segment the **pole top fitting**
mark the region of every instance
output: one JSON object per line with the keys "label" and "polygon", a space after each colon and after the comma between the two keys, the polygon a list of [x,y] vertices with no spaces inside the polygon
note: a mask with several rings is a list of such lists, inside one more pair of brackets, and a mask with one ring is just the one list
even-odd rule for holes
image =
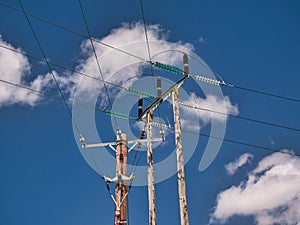
{"label": "pole top fitting", "polygon": [[121,135],[121,131],[118,127],[116,132],[117,136],[120,136]]}
{"label": "pole top fitting", "polygon": [[85,139],[80,133],[79,138],[80,143],[81,141],[82,147],[83,149],[86,145]]}
{"label": "pole top fitting", "polygon": [[151,109],[147,112],[146,119],[146,123],[152,123],[153,119],[153,110]]}
{"label": "pole top fitting", "polygon": [[128,142],[127,135],[123,133],[122,134],[120,129],[117,129],[117,143],[122,143],[126,145],[127,145]]}

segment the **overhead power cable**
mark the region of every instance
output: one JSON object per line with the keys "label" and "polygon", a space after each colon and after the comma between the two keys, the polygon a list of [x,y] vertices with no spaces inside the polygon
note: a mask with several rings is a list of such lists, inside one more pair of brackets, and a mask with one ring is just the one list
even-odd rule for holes
{"label": "overhead power cable", "polygon": [[185,103],[179,102],[178,104],[185,107],[193,109],[205,111],[209,112],[226,116],[228,116],[240,119],[245,120],[252,122],[263,124],[267,125],[284,129],[286,129],[294,131],[300,132],[300,129],[295,128],[287,126],[277,124],[260,120],[250,118],[236,115],[231,114],[223,112],[215,111],[210,109],[197,106],[193,105],[190,105]]}
{"label": "overhead power cable", "polygon": [[[298,99],[268,92],[258,90],[237,85],[230,83],[228,83],[223,80],[220,81],[216,79],[209,78],[201,75],[197,75],[189,74],[189,76],[193,77],[198,80],[203,82],[212,84],[217,85],[234,88],[254,93],[264,95],[281,99],[300,103],[300,99]],[[184,74],[183,71],[173,66],[167,65],[157,62],[156,63],[152,62],[152,64],[159,69],[165,70],[166,71],[170,73],[179,74]],[[161,54],[168,52],[172,52],[174,51],[179,52],[184,54],[188,54],[188,56],[204,67],[206,69],[210,71],[211,71],[209,67],[205,64],[193,56],[180,50],[179,50],[169,49],[171,50],[166,50],[161,52],[154,55],[153,58]],[[221,78],[220,75],[215,72],[213,72],[215,75]]]}
{"label": "overhead power cable", "polygon": [[[201,133],[197,132],[190,131],[182,129],[182,131],[188,133],[196,135],[203,136],[208,138],[212,137],[211,138],[219,140],[223,140],[230,143],[239,144],[245,146],[266,150],[274,152],[280,152],[286,154],[288,154],[294,156],[294,154],[289,153],[274,149],[262,146],[252,144],[234,140],[216,137]],[[10,85],[13,85],[17,87],[22,88],[35,92],[45,95],[52,98],[59,99],[60,97],[61,96],[56,96],[50,93],[45,92],[33,89],[29,87],[27,87],[23,85],[17,84],[7,81],[0,79],[0,82],[6,83]],[[167,129],[174,130],[174,128],[173,127],[169,125],[161,124],[155,122],[154,121],[153,126],[161,127]],[[136,164],[134,165],[138,165],[139,162],[142,154],[140,154],[140,157],[136,160]],[[135,120],[134,117],[127,115],[127,118],[131,120]],[[103,110],[99,108],[96,108],[96,110],[103,112]],[[70,100],[66,100],[71,103],[73,102]],[[296,154],[295,155],[296,156],[300,157],[300,155]],[[113,116],[115,115],[110,115]]]}
{"label": "overhead power cable", "polygon": [[222,85],[222,86],[234,88],[250,92],[259,94],[264,95],[281,99],[295,102],[300,103],[300,99],[293,98],[280,95],[258,90],[244,87],[229,83],[225,83],[224,81],[219,81],[215,79],[207,78],[203,76],[197,75],[190,75],[194,78],[203,82],[210,83],[216,85]]}
{"label": "overhead power cable", "polygon": [[[67,71],[72,72],[78,75],[79,75],[92,79],[99,81],[104,82],[109,85],[115,87],[122,89],[137,96],[149,97],[156,98],[156,96],[150,94],[150,93],[137,90],[133,88],[115,84],[111,82],[102,80],[102,79],[93,76],[65,66],[55,63],[49,60],[47,60],[49,64],[56,67]],[[1,44],[0,43],[0,47],[8,50],[25,56],[29,58],[31,58],[40,62],[45,62],[46,64],[46,60],[44,58],[40,58],[26,53],[19,50],[14,49]]]}
{"label": "overhead power cable", "polygon": [[[240,87],[241,86],[227,85],[233,87],[234,87],[245,90],[267,95],[271,96],[288,100],[299,102],[300,100],[292,98],[290,98],[282,96],[269,93],[259,91],[252,89]],[[260,122],[270,125],[288,129],[298,131],[299,129],[289,127],[280,125],[278,125],[262,121],[258,121]],[[50,66],[50,62],[49,62],[45,56],[43,53],[44,59],[43,61],[47,63],[48,67]],[[25,15],[28,21],[30,22],[24,9],[24,8],[20,11],[24,12]],[[257,120],[247,118],[247,120],[258,122]],[[65,99],[63,95],[61,97],[63,98],[64,102],[69,101]],[[6,46],[0,46],[8,49]],[[27,54],[23,53],[22,54],[29,56]],[[28,88],[27,89],[32,91],[32,89]],[[9,49],[14,51],[16,52],[18,52],[12,49],[11,49]],[[50,71],[52,72],[51,67],[50,67]],[[37,91],[41,93],[43,92],[39,91]],[[37,37],[36,34],[35,37]],[[41,45],[38,46],[41,47]],[[2,82],[4,82],[3,79]],[[18,86],[21,87],[21,85]],[[62,90],[60,89],[59,89],[60,91]],[[54,75],[53,72],[52,74]],[[242,117],[237,117],[240,118]],[[244,116],[243,118],[245,119]],[[2,3],[1,1],[0,3]],[[37,58],[36,56],[35,58]],[[216,111],[215,113],[217,113]],[[57,64],[56,65],[57,67]],[[68,108],[69,110],[69,107]]]}
{"label": "overhead power cable", "polygon": [[[46,92],[39,90],[34,89],[30,87],[24,85],[18,84],[5,80],[4,80],[0,78],[0,82],[6,83],[7,84],[12,85],[16,87],[21,88],[28,90],[32,92],[34,92],[47,96],[52,98],[61,100],[61,97],[50,93],[48,92]],[[71,100],[66,100],[69,101]]]}
{"label": "overhead power cable", "polygon": [[[18,8],[12,5],[2,1],[0,1],[0,4],[12,9],[26,14],[36,19],[48,24],[79,36],[84,38],[88,38],[89,37],[85,35],[73,30],[49,20],[33,14]],[[267,92],[254,89],[238,85],[234,85],[230,84],[232,85],[226,87],[233,87],[237,89],[243,90],[254,93],[260,94],[285,100],[287,100],[295,102],[300,102],[300,99],[298,99],[294,98]],[[116,47],[100,41],[96,39],[92,38],[93,41],[98,43],[102,45],[115,50],[131,56],[141,60],[145,62],[149,62],[148,60]],[[161,52],[161,53],[169,51],[176,51],[181,52],[183,51],[177,50],[168,50]],[[191,58],[195,59],[197,61],[194,57]],[[199,63],[203,64],[202,62]]]}
{"label": "overhead power cable", "polygon": [[[40,90],[34,89],[30,87],[21,84],[17,84],[6,80],[0,79],[0,82],[13,86],[34,92],[39,94],[47,96],[47,97],[59,100],[61,100],[61,96],[52,94],[53,93],[45,92]],[[91,106],[84,103],[76,102],[76,104],[78,104],[84,107],[88,108],[92,108]],[[68,99],[66,99],[66,102],[73,104],[74,102],[72,100]],[[103,112],[104,110],[98,107],[96,107],[95,110]],[[130,119],[134,119],[132,118],[127,118]]]}
{"label": "overhead power cable", "polygon": [[[82,0],[78,0],[80,7],[84,22],[88,35],[93,52],[94,55],[96,60],[97,66],[100,76],[103,81],[102,84],[103,83],[106,95],[107,96],[110,108],[112,108],[112,102],[110,96],[108,92],[108,89],[105,82],[104,81],[105,81],[101,66],[100,67],[100,63],[98,59],[97,53],[95,49],[94,45],[89,28],[85,14],[83,8],[81,1]],[[115,116],[114,119],[114,120],[116,127],[119,127],[118,122]]]}
{"label": "overhead power cable", "polygon": [[[276,127],[293,131],[300,132],[300,129],[288,126],[273,123],[255,119],[231,114],[223,112],[221,112],[197,106],[188,104],[179,101],[179,105],[192,109],[205,111],[213,113],[236,118],[248,121],[262,124],[270,126]],[[59,99],[60,97],[44,91],[34,89],[30,87],[23,85],[14,83],[6,80],[0,79],[1,82],[25,89],[45,95],[52,98]],[[108,115],[119,118],[124,119],[131,119],[136,120],[136,118],[123,114],[111,111],[112,110],[96,108],[96,110],[102,111]],[[117,85],[115,86],[124,90],[128,90],[129,88],[122,86]],[[140,95],[141,91],[137,90],[135,90],[133,94],[138,93],[134,95]],[[89,107],[91,107],[83,103],[79,103],[77,104],[81,104],[84,106]],[[71,100],[66,99],[67,102],[72,103],[74,102]],[[154,127],[156,124],[154,121],[153,123]],[[164,126],[163,128],[168,128],[168,126]],[[151,97],[156,98],[155,96],[151,96]],[[132,93],[131,90],[130,93]]]}
{"label": "overhead power cable", "polygon": [[300,99],[297,99],[289,97],[284,96],[271,93],[266,92],[253,89],[240,86],[236,85],[232,85],[232,87],[246,91],[255,93],[259,94],[273,97],[286,100],[297,102],[299,103],[300,101]]}
{"label": "overhead power cable", "polygon": [[[240,141],[217,137],[206,134],[205,134],[198,132],[189,131],[184,129],[182,129],[182,132],[184,132],[201,136],[218,140],[241,145],[255,148],[269,151],[282,153],[284,154],[288,154],[288,155],[300,157],[300,155],[299,154],[295,154],[288,152],[283,151],[279,149],[275,149],[262,146],[248,143]],[[175,128],[169,125],[169,126],[164,125],[166,124],[153,123],[153,126],[161,127],[174,131],[175,129]],[[139,161],[141,159],[138,159],[138,162],[135,164],[137,165]],[[128,117],[130,117],[129,115]]]}
{"label": "overhead power cable", "polygon": [[80,131],[75,121],[73,120],[71,111],[63,94],[58,82],[54,73],[49,63],[45,53],[42,47],[38,37],[29,19],[27,13],[26,15],[25,10],[21,1],[22,0],[18,0],[19,3],[28,23],[36,41],[41,52],[49,70],[56,85],[59,92],[60,96],[63,101],[67,111],[73,123],[75,128],[78,133],[78,135],[80,135]]}
{"label": "overhead power cable", "polygon": [[[81,37],[84,38],[88,39],[89,37],[86,35],[80,33],[64,26],[46,19],[23,10],[16,7],[5,2],[1,1],[0,0],[0,4],[17,11],[24,13],[29,16],[36,19],[53,26],[57,28],[61,29],[68,32]],[[138,59],[145,62],[148,62],[148,60],[124,50],[103,42],[96,39],[92,38],[93,41],[98,43],[102,45],[120,52]]]}
{"label": "overhead power cable", "polygon": [[[300,157],[300,154],[292,153],[284,151],[283,150],[270,148],[259,145],[252,144],[240,141],[217,137],[206,134],[190,131],[182,129],[182,132],[188,133],[201,136],[218,140],[223,141],[230,143],[241,145],[254,148],[260,149],[273,152],[278,153],[286,154],[292,156]],[[169,128],[173,130],[174,130],[173,126],[172,128]]]}
{"label": "overhead power cable", "polygon": [[145,17],[144,7],[143,4],[143,0],[140,0],[141,11],[142,13],[142,17],[144,28],[145,37],[146,37],[147,48],[149,60],[150,62],[152,61],[151,57],[151,53],[150,48],[148,34],[147,27]]}
{"label": "overhead power cable", "polygon": [[[5,2],[1,1],[0,0],[0,4],[1,4],[14,10],[27,14],[27,15],[39,20],[43,22],[56,27],[84,38],[88,38],[89,37],[85,35],[73,30],[61,25],[41,17],[28,12],[18,8]],[[258,90],[241,86],[237,85],[232,85],[227,87],[232,87],[243,90],[255,93],[287,100],[296,102],[300,102],[300,99],[297,99],[276,94]],[[149,61],[143,58],[121,49],[108,44],[100,41],[96,39],[92,38],[93,41],[98,43],[107,47],[118,51],[136,58],[141,60],[145,62],[149,62]],[[163,52],[172,51],[179,51],[180,53],[180,50],[168,50]],[[202,62],[199,63],[203,64]]]}
{"label": "overhead power cable", "polygon": [[147,26],[145,17],[145,13],[144,9],[143,0],[139,0],[140,4],[140,5],[142,16],[143,23],[145,36],[146,40],[148,56],[149,60],[148,62],[150,63],[150,68],[151,74],[153,77],[153,79],[154,89],[155,87],[154,72],[153,67],[151,54],[149,42]]}
{"label": "overhead power cable", "polygon": [[[36,93],[41,94],[54,99],[61,100],[61,96],[55,95],[51,93],[31,88],[31,87],[20,84],[17,84],[0,78],[0,82],[10,85],[20,88],[28,90]],[[95,110],[100,111],[104,113],[113,117],[130,120],[136,120],[136,118],[128,115],[116,112],[103,108],[96,107]],[[76,104],[78,104],[84,107],[89,108],[95,108],[91,106],[81,102],[76,102]],[[74,101],[70,100],[71,99],[66,99],[66,103],[67,102],[73,105]]]}
{"label": "overhead power cable", "polygon": [[[48,64],[52,65],[65,70],[93,79],[98,80],[112,86],[125,90],[133,95],[146,97],[157,98],[157,96],[152,95],[149,93],[137,90],[130,87],[123,86],[112,83],[108,81],[105,81],[99,78],[96,78],[91,75],[86,74],[68,67],[57,64],[47,60]],[[299,132],[300,130],[300,129],[295,128],[264,121],[241,116],[233,115],[221,112],[218,112],[210,109],[204,108],[202,108],[198,106],[189,105],[181,102],[180,104],[185,107],[187,107],[201,110],[233,117],[254,122],[272,126]],[[172,73],[179,74],[183,73],[183,71],[182,71],[177,68],[156,62],[154,65],[158,68],[161,69],[165,70]],[[1,44],[0,43],[0,47],[17,53],[34,59],[38,61],[46,62],[46,60],[38,57],[27,54],[19,50],[13,49]],[[107,111],[107,114],[109,114],[109,111]]]}

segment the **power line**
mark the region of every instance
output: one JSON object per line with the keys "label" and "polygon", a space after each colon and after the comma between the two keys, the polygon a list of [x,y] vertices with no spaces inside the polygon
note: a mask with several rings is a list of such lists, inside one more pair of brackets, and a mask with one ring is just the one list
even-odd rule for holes
{"label": "power line", "polygon": [[259,94],[264,95],[281,99],[295,102],[300,103],[300,99],[297,99],[280,95],[267,92],[254,89],[244,87],[229,83],[225,83],[224,81],[220,81],[213,79],[207,78],[203,76],[196,75],[192,75],[190,76],[194,77],[199,80],[205,82],[217,85],[234,88],[250,92]]}
{"label": "power line", "polygon": [[[201,133],[185,130],[181,130],[184,132],[188,133],[205,137],[210,138],[217,139],[215,140],[225,141],[230,143],[237,144],[249,147],[265,150],[273,152],[278,153],[286,154],[292,156],[300,157],[300,155],[299,154],[287,152],[279,149],[275,149],[266,147],[259,145],[252,144],[240,141],[217,137]],[[174,128],[172,127],[169,129],[174,130]]]}
{"label": "power line", "polygon": [[[109,102],[110,108],[112,108],[112,102],[109,94],[108,91],[103,74],[97,54],[94,46],[93,41],[91,37],[91,34],[88,25],[87,21],[83,8],[81,1],[82,0],[78,0],[80,7],[82,15],[83,16],[84,22],[88,35],[92,48],[94,56],[95,56],[96,61],[98,70],[102,80],[103,80],[103,83],[105,91],[107,97]],[[116,118],[114,116],[114,120],[116,127],[119,127],[118,123]]]}
{"label": "power line", "polygon": [[146,22],[145,15],[144,7],[143,2],[143,0],[139,0],[141,9],[143,23],[145,36],[146,40],[148,56],[149,60],[148,62],[150,63],[150,68],[151,74],[153,77],[153,84],[155,88],[155,86],[154,73],[152,60],[150,48],[148,34]]}
{"label": "power line", "polygon": [[[0,1],[0,4],[17,11],[21,12],[25,14],[41,21],[48,24],[56,27],[84,38],[88,38],[89,37],[85,35],[80,33],[61,25],[41,17],[33,14],[2,1]],[[230,84],[232,85],[227,85],[227,87],[233,87],[238,89],[247,91],[268,96],[275,97],[280,99],[292,101],[296,102],[300,102],[300,99],[298,99],[294,98],[267,92],[254,89],[241,86],[237,85],[234,85]],[[149,61],[131,53],[103,42],[100,41],[96,39],[92,38],[93,41],[98,43],[107,47],[118,51],[136,58],[141,60],[145,62],[149,62]],[[203,65],[203,63],[198,61],[196,58],[190,55],[188,56],[192,58]],[[172,51],[176,51],[183,52],[179,50],[168,50],[163,52]]]}
{"label": "power line", "polygon": [[[198,132],[195,132],[182,129],[183,132],[192,134],[206,137],[228,142],[241,145],[260,149],[274,152],[278,152],[294,156],[300,157],[300,155],[286,152],[276,149],[274,149],[258,145],[256,145],[240,141],[228,139],[224,138],[216,137]],[[28,90],[42,94],[52,98],[58,99],[61,97],[57,96],[53,95],[53,94],[37,90],[27,87],[23,85],[17,84],[7,81],[0,79],[0,82],[6,83],[21,88],[28,89]],[[157,123],[153,123],[153,126],[160,126],[166,129],[174,130],[175,129],[171,126],[166,126],[162,124]],[[136,161],[135,166],[137,166],[143,154],[143,151],[142,153]],[[128,119],[135,120],[133,116],[128,116]],[[96,108],[96,110],[103,112],[100,108]],[[72,103],[72,100],[66,100],[71,103]]]}
{"label": "power line", "polygon": [[[77,75],[81,75],[86,77],[92,79],[98,80],[112,86],[125,90],[133,94],[137,95],[141,95],[149,97],[156,98],[157,96],[152,95],[149,93],[145,93],[141,91],[132,89],[128,87],[115,84],[108,81],[105,81],[99,78],[96,78],[91,75],[81,72],[71,68],[54,63],[48,60],[47,59],[48,64],[52,65],[57,67],[77,74]],[[181,102],[180,105],[191,108],[210,112],[220,114],[237,118],[267,125],[281,128],[295,131],[299,132],[300,130],[300,129],[287,126],[264,121],[251,118],[234,115],[221,112],[218,112],[210,109],[204,108],[198,107],[200,106],[189,105]],[[46,62],[46,60],[17,50],[0,44],[0,47],[23,55],[34,59],[38,61],[41,61]]]}
{"label": "power line", "polygon": [[142,17],[144,28],[145,35],[147,44],[148,56],[151,63],[151,55],[149,43],[148,33],[146,24],[145,15],[143,3],[143,0],[139,0],[140,2],[141,7]]}
{"label": "power line", "polygon": [[[42,17],[35,15],[24,10],[18,8],[5,2],[0,1],[0,5],[1,4],[16,11],[18,11],[23,13],[36,19],[53,26],[68,32],[74,34],[83,38],[87,38],[88,39],[89,37],[85,35],[66,27],[59,24],[51,21]],[[147,60],[139,56],[133,54],[111,45],[103,42],[96,39],[92,38],[93,41],[98,43],[102,45],[120,52],[138,59],[142,61],[148,62]]]}
{"label": "power line", "polygon": [[[151,97],[156,98],[156,96],[152,95],[149,93],[136,90],[135,89],[124,86],[118,85],[108,81],[103,80],[100,78],[95,77],[93,76],[79,71],[66,66],[61,65],[53,62],[49,60],[47,60],[49,64],[61,69],[72,72],[78,75],[79,75],[92,79],[103,82],[109,85],[125,90],[133,94],[141,96],[139,95],[141,95],[145,97]],[[36,56],[31,55],[21,51],[8,47],[4,45],[0,44],[0,47],[16,53],[20,54],[38,61],[45,62],[46,64],[46,60],[44,58],[40,58]]]}
{"label": "power line", "polygon": [[[220,78],[221,78],[221,81],[214,79],[208,78],[204,76],[198,75],[189,74],[189,76],[194,77],[194,78],[203,82],[219,85],[227,87],[230,87],[250,92],[258,94],[264,95],[281,99],[300,103],[300,99],[289,97],[268,92],[258,90],[251,88],[244,87],[230,83],[225,82],[218,73],[214,72],[213,71],[214,74]],[[182,51],[183,50],[169,49],[171,50],[166,50],[158,53],[152,56],[153,58],[158,56],[159,55],[167,52],[171,52],[173,51],[182,53],[186,54],[191,58],[208,70],[211,71],[209,67],[204,63],[192,55],[189,54]],[[183,74],[183,72],[178,70],[174,67],[162,64],[163,65],[169,67],[170,70],[174,69],[178,71],[175,73],[182,74]]]}
{"label": "power line", "polygon": [[[213,113],[236,118],[252,122],[254,122],[262,124],[280,128],[298,132],[300,132],[300,129],[287,126],[273,123],[255,119],[247,117],[239,116],[222,112],[216,111],[210,109],[197,106],[193,105],[186,104],[181,102],[179,102],[179,104],[185,107],[191,108],[193,109],[205,111]],[[47,92],[42,91],[31,88],[30,87],[19,84],[13,83],[9,81],[1,79],[0,80],[1,82],[12,85],[29,90],[35,92],[57,99],[61,98],[60,97]],[[127,87],[116,85],[116,87],[126,90],[128,89]],[[116,113],[111,112],[113,113],[108,113],[115,118],[116,114]],[[71,100],[66,100],[67,102],[72,103],[74,102]],[[103,111],[103,109],[97,108],[95,109],[98,110]],[[134,117],[127,118],[131,119],[129,118],[135,119]],[[87,105],[83,104],[84,105],[88,107]],[[155,96],[152,97],[155,98]]]}
{"label": "power line", "polygon": [[[24,13],[24,14],[32,32],[40,50],[44,58],[50,73],[51,73],[53,80],[54,80],[57,87],[62,100],[63,100],[65,106],[67,111],[68,112],[71,119],[77,132],[78,132],[78,135],[80,135],[80,131],[75,121],[73,120],[71,111],[67,104],[67,102],[64,96],[56,78],[49,63],[48,62],[46,55],[42,47],[38,37],[26,13]],[[25,10],[21,1],[22,0],[18,0],[19,3],[23,12],[25,12]]]}
{"label": "power line", "polygon": [[212,110],[207,108],[203,108],[198,106],[186,104],[181,102],[179,102],[180,105],[185,107],[209,112],[226,116],[228,116],[236,118],[253,122],[267,125],[280,128],[286,129],[294,131],[300,132],[300,129],[295,128],[287,126],[277,124],[260,120],[254,119],[247,117],[240,116],[226,113]]}
{"label": "power line", "polygon": [[[45,95],[52,98],[59,99],[61,100],[61,97],[50,93],[48,92],[46,92],[39,90],[34,89],[24,85],[18,84],[5,80],[4,80],[0,78],[0,82],[1,82],[11,85],[21,88],[28,90],[32,92],[34,92]],[[68,100],[69,102],[71,101],[69,100]]]}
{"label": "power line", "polygon": [[261,91],[253,89],[240,86],[234,85],[232,85],[232,87],[246,91],[255,93],[259,94],[273,97],[286,100],[297,102],[299,103],[300,101],[300,99],[297,99],[289,97],[284,96],[271,93]]}
{"label": "power line", "polygon": [[[29,90],[29,91],[44,95],[50,98],[57,99],[57,100],[61,100],[61,96],[55,95],[51,93],[42,91],[40,90],[34,89],[30,87],[21,84],[17,84],[6,80],[4,80],[0,78],[0,82],[10,85],[27,90]],[[91,106],[83,103],[76,103],[85,107],[93,108]],[[71,99],[66,99],[66,103],[67,102],[73,105],[74,101],[70,100]],[[96,107],[95,110],[103,112],[103,109]]]}
{"label": "power line", "polygon": [[[18,0],[21,6],[22,10],[22,11],[26,17],[27,20],[35,37],[41,51],[43,55],[44,59],[43,61],[46,62],[47,65],[54,79],[56,84],[58,87],[60,94],[60,95],[64,102],[70,115],[71,115],[70,109],[66,103],[67,101],[70,102],[70,101],[65,99],[59,86],[54,74],[53,73],[51,68],[50,63],[47,59],[45,54],[41,46],[38,38],[30,22],[26,12],[23,7],[21,2]],[[245,88],[238,86],[230,85],[230,86],[245,90],[267,95],[275,97],[293,101],[299,102],[300,100],[295,99],[269,93],[265,92],[258,91],[253,89]],[[259,121],[259,122],[270,125],[293,130],[298,131],[300,131],[298,129],[270,123],[261,121]],[[247,120],[258,122],[258,120],[247,118]],[[35,90],[35,91],[40,93],[43,94],[49,95],[44,92]],[[249,144],[245,145],[254,147],[256,146]],[[231,142],[235,143],[239,143],[241,142],[233,141]],[[30,87],[26,89],[33,91]],[[24,88],[24,86],[18,85],[17,86]],[[8,81],[0,80],[4,82],[8,83]],[[239,117],[237,118],[241,118],[245,119],[245,117]],[[23,53],[22,54],[29,56],[27,54]],[[10,48],[4,47],[8,49]],[[232,140],[228,140],[226,141],[230,141]],[[5,46],[0,46],[3,47]],[[59,97],[54,97],[57,98]]]}
{"label": "power line", "polygon": [[[300,157],[300,155],[295,153],[295,154],[283,151],[279,149],[275,149],[266,147],[259,145],[252,144],[240,141],[217,137],[211,135],[205,134],[198,132],[189,131],[184,129],[182,129],[182,132],[188,133],[205,137],[227,142],[237,144],[254,148],[265,150],[273,152],[277,152],[290,155],[293,156]],[[163,124],[161,124],[164,128],[174,131],[175,129],[174,127],[170,126],[166,126]],[[159,125],[157,122],[156,125],[159,126]],[[154,126],[155,124],[155,123],[153,124]],[[139,159],[138,160],[139,162]]]}
{"label": "power line", "polygon": [[[21,88],[28,90],[32,92],[36,92],[36,93],[44,95],[51,98],[60,100],[62,98],[59,96],[55,95],[48,92],[41,91],[24,85],[14,83],[0,78],[0,82],[11,85],[16,87]],[[135,155],[132,164],[131,162],[132,167],[131,169],[131,173],[135,171],[135,168],[138,164],[140,160],[142,154],[141,154],[138,159],[137,156],[140,148],[139,146],[136,150],[136,154]],[[90,107],[91,106],[82,103],[78,103],[81,105],[86,107]],[[137,120],[134,117],[127,116],[127,119]],[[99,111],[104,112],[104,110],[99,108],[95,108],[95,110]],[[71,100],[67,99],[66,101],[72,104],[75,103]],[[111,114],[112,117],[116,116],[115,114]]]}

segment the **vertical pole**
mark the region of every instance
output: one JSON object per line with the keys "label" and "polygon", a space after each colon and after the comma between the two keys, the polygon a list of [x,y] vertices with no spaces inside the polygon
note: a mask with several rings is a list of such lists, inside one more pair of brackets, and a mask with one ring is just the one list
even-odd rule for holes
{"label": "vertical pole", "polygon": [[139,97],[138,104],[138,116],[140,116],[142,114],[143,110],[143,98],[141,97]]}
{"label": "vertical pole", "polygon": [[149,212],[149,224],[152,225],[156,225],[156,202],[155,197],[154,178],[153,158],[152,141],[152,126],[153,116],[153,112],[154,111],[150,110],[147,114],[146,120],[147,126],[147,153],[148,175],[148,192]]}
{"label": "vertical pole", "polygon": [[157,77],[157,97],[160,98],[161,98],[162,94],[162,87],[161,78],[159,77]]}
{"label": "vertical pole", "polygon": [[[189,225],[188,212],[186,196],[186,186],[185,182],[184,163],[183,148],[182,146],[181,131],[180,116],[178,102],[178,88],[175,88],[173,92],[172,91],[173,111],[174,115],[175,135],[176,152],[177,158],[178,181],[178,192],[179,196],[180,214],[181,225]],[[184,71],[186,75],[189,73],[188,68],[188,61],[187,56],[185,53],[183,57],[184,65]]]}
{"label": "vertical pole", "polygon": [[115,200],[117,204],[115,208],[115,217],[114,224],[117,225],[122,225],[127,224],[126,217],[126,211],[127,203],[126,199],[127,191],[126,181],[122,181],[122,176],[127,176],[127,138],[126,134],[118,134],[117,137],[116,159],[116,175],[118,179],[116,183],[115,196]]}

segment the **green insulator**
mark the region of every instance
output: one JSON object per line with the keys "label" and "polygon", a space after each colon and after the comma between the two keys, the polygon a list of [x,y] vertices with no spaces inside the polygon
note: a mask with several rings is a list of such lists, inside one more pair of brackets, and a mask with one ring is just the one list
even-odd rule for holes
{"label": "green insulator", "polygon": [[109,115],[115,117],[123,119],[128,119],[131,118],[127,115],[115,112],[113,112],[110,110],[104,110],[102,111]]}
{"label": "green insulator", "polygon": [[157,68],[164,70],[170,73],[178,74],[182,74],[184,72],[174,67],[170,66],[157,62],[155,62],[154,66]]}
{"label": "green insulator", "polygon": [[149,97],[153,96],[149,93],[140,91],[129,87],[125,89],[127,90],[127,91],[137,96],[142,97]]}

